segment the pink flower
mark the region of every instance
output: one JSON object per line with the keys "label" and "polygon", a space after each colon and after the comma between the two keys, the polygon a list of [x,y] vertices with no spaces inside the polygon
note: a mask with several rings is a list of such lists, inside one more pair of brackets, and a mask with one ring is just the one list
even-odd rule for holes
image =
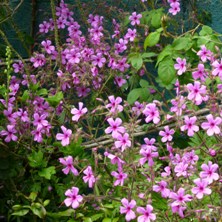
{"label": "pink flower", "polygon": [[156,157],[158,157],[158,152],[152,152],[152,147],[150,146],[145,149],[141,149],[140,152],[140,153],[143,157],[142,158],[141,157],[139,161],[141,165],[144,165],[146,161],[148,161],[148,165],[151,166],[155,165],[154,164],[153,158]]}
{"label": "pink flower", "polygon": [[200,79],[200,80],[204,81],[207,74],[205,71],[204,65],[202,64],[198,64],[198,68],[197,71],[193,72],[192,73],[193,78],[196,80],[196,79]]}
{"label": "pink flower", "polygon": [[72,188],[67,190],[65,193],[65,194],[67,197],[64,201],[64,202],[67,207],[72,206],[73,210],[74,209],[78,208],[80,203],[83,199],[84,198],[80,195],[78,195],[79,189],[76,187],[72,187]]}
{"label": "pink flower", "polygon": [[120,169],[119,168],[118,172],[112,171],[111,174],[113,176],[117,179],[116,180],[114,183],[114,186],[121,185],[119,186],[123,186],[124,182],[124,181],[127,177],[128,175],[125,173]]}
{"label": "pink flower", "polygon": [[33,117],[34,117],[33,125],[38,127],[37,128],[37,129],[41,129],[50,124],[48,122],[45,118],[47,117],[47,114],[45,114],[39,115],[38,113],[34,113]]}
{"label": "pink flower", "polygon": [[47,53],[50,54],[54,51],[55,51],[55,47],[52,45],[50,44],[53,43],[49,40],[45,40],[47,41],[42,41],[41,44],[44,48]]}
{"label": "pink flower", "polygon": [[127,39],[128,39],[132,42],[133,42],[136,36],[136,31],[137,33],[136,29],[133,29],[133,30],[129,28],[127,31],[127,32],[124,38]]}
{"label": "pink flower", "polygon": [[120,166],[126,162],[122,160],[119,158],[119,157],[107,152],[105,152],[104,155],[108,157],[111,161],[112,164],[118,164],[116,165]]}
{"label": "pink flower", "polygon": [[123,206],[120,206],[120,213],[122,214],[126,214],[125,219],[127,220],[125,221],[129,221],[132,220],[136,218],[136,216],[133,210],[132,209],[136,206],[136,202],[135,200],[131,200],[130,202],[125,198],[124,197],[121,201],[121,202]]}
{"label": "pink flower", "polygon": [[172,99],[171,102],[173,106],[174,107],[171,107],[170,111],[173,112],[175,112],[177,116],[181,116],[184,109],[186,109],[185,98],[183,96],[179,96],[177,97],[175,98],[177,99]]}
{"label": "pink flower", "polygon": [[93,62],[92,63],[95,67],[96,65],[101,68],[102,68],[104,64],[106,61],[105,57],[103,57],[102,53],[97,53],[97,55],[93,55],[92,58]]}
{"label": "pink flower", "polygon": [[187,83],[187,88],[189,92],[188,96],[187,98],[192,101],[197,105],[199,105],[204,101],[208,100],[208,96],[205,96],[205,95],[207,91],[206,92],[206,87],[205,85],[201,85],[200,82],[196,81],[195,80],[194,84],[189,83],[188,85]]}
{"label": "pink flower", "polygon": [[64,146],[69,145],[70,141],[70,138],[72,134],[72,131],[71,130],[66,128],[67,127],[61,126],[61,128],[63,132],[63,134],[59,133],[56,135],[56,139],[59,140],[63,141],[61,142],[62,146]]}
{"label": "pink flower", "polygon": [[170,7],[169,12],[170,13],[173,15],[176,15],[179,11],[180,13],[180,6],[179,2],[174,2],[170,4],[171,9]]}
{"label": "pink flower", "polygon": [[205,179],[201,180],[203,179],[198,178],[194,180],[194,183],[198,186],[191,189],[193,190],[191,190],[193,194],[195,194],[198,199],[202,199],[204,194],[208,194],[207,195],[211,194],[212,190],[211,192],[211,189],[207,188],[208,184],[208,181]]}
{"label": "pink flower", "polygon": [[217,164],[212,164],[211,160],[210,162],[209,160],[208,164],[202,164],[201,167],[203,171],[200,172],[200,176],[202,179],[206,179],[208,182],[208,184],[211,184],[214,180],[218,180],[219,178],[218,172],[217,174],[216,172],[219,167]]}
{"label": "pink flower", "polygon": [[161,192],[161,196],[164,198],[167,198],[169,196],[170,192],[170,190],[166,188],[167,186],[167,182],[162,180],[163,181],[158,182],[158,185],[154,185],[153,187],[153,191],[157,192]]}
{"label": "pink flower", "polygon": [[212,55],[212,52],[211,51],[207,49],[205,45],[202,45],[201,48],[202,49],[198,51],[197,54],[201,59],[203,62],[206,62],[208,58],[209,61]]}
{"label": "pink flower", "polygon": [[166,131],[161,131],[160,130],[159,135],[162,136],[161,141],[163,142],[165,142],[170,141],[168,142],[172,141],[173,137],[171,136],[173,135],[175,131],[173,129],[169,129],[169,126],[165,126],[164,129]]}
{"label": "pink flower", "polygon": [[120,118],[116,118],[114,121],[113,118],[108,118],[107,120],[110,125],[109,127],[105,129],[105,133],[107,134],[112,133],[112,137],[114,138],[118,138],[117,137],[120,133],[124,133],[125,132],[125,128],[123,126],[119,126],[122,124],[122,120]]}
{"label": "pink flower", "polygon": [[220,117],[216,117],[215,120],[212,115],[213,114],[210,114],[206,116],[206,117],[208,121],[209,122],[203,122],[201,125],[201,127],[205,130],[207,130],[207,135],[210,136],[214,135],[215,134],[219,134],[220,132],[220,128],[217,126],[221,124],[222,120]]}
{"label": "pink flower", "polygon": [[158,108],[157,108],[155,103],[150,103],[149,105],[148,103],[143,111],[143,113],[146,117],[145,122],[148,123],[151,121],[153,121],[154,124],[158,124],[160,120],[160,116]]}
{"label": "pink flower", "polygon": [[175,213],[177,212],[181,218],[184,218],[184,214],[183,211],[187,208],[185,206],[177,205],[172,206],[171,204],[172,212]]}
{"label": "pink flower", "polygon": [[78,172],[76,168],[74,168],[73,163],[73,157],[71,156],[66,156],[68,157],[60,158],[59,157],[59,161],[62,165],[66,166],[63,170],[62,169],[63,173],[67,175],[70,171],[76,176],[78,175]]}
{"label": "pink flower", "polygon": [[186,205],[186,202],[188,202],[192,200],[192,199],[191,195],[187,194],[185,196],[185,192],[184,188],[180,188],[177,193],[173,192],[170,193],[169,198],[173,199],[174,201],[171,205],[171,206],[175,206],[179,205],[181,206]]}
{"label": "pink flower", "polygon": [[199,131],[199,127],[196,125],[195,124],[197,119],[196,116],[190,118],[187,116],[185,116],[185,121],[184,119],[185,125],[181,126],[181,131],[185,131],[187,130],[188,137],[189,136],[193,136],[194,134],[194,132],[198,132]]}
{"label": "pink flower", "polygon": [[147,206],[146,204],[146,208],[141,207],[137,207],[137,212],[141,214],[143,214],[137,218],[137,221],[140,222],[150,222],[152,219],[153,221],[156,220],[156,216],[153,212],[152,214],[153,208],[152,206],[148,204]]}
{"label": "pink flower", "polygon": [[84,178],[83,179],[86,184],[88,182],[90,188],[92,188],[94,184],[96,181],[96,179],[93,173],[92,168],[93,167],[89,166],[82,172],[86,175],[82,177]]}
{"label": "pink flower", "polygon": [[179,56],[176,60],[177,62],[178,63],[174,65],[174,67],[177,71],[178,69],[177,73],[178,75],[182,75],[185,71],[186,73],[186,59],[181,59]]}
{"label": "pink flower", "polygon": [[156,149],[158,148],[154,145],[156,141],[154,138],[152,138],[149,140],[148,138],[144,138],[145,145],[144,143],[143,145],[142,143],[141,148],[145,150],[145,149],[150,148],[154,151],[158,150]]}
{"label": "pink flower", "polygon": [[215,76],[218,75],[222,80],[222,58],[220,64],[216,59],[212,64],[212,65],[214,68],[213,72],[211,73]]}
{"label": "pink flower", "polygon": [[142,18],[142,15],[140,14],[136,15],[138,14],[135,12],[133,12],[131,16],[129,18],[130,22],[131,20],[131,25],[135,26],[133,25],[139,25],[140,23],[140,18]]}
{"label": "pink flower", "polygon": [[162,172],[161,175],[162,177],[166,177],[170,176],[171,172],[171,168],[168,166],[167,166],[164,168],[165,172]]}
{"label": "pink flower", "polygon": [[0,131],[0,135],[2,136],[6,136],[5,141],[6,142],[10,142],[11,140],[13,141],[17,141],[18,137],[15,135],[13,134],[17,133],[17,130],[16,130],[14,125],[7,125],[7,130],[4,130]]}
{"label": "pink flower", "polygon": [[129,139],[129,134],[127,133],[123,134],[125,135],[119,134],[118,134],[116,138],[118,140],[116,141],[115,142],[115,147],[117,148],[121,148],[122,152],[126,149],[126,148],[131,146],[131,141]]}
{"label": "pink flower", "polygon": [[33,64],[34,67],[36,68],[44,66],[46,62],[45,56],[42,54],[36,54],[35,57],[31,57],[30,60]]}
{"label": "pink flower", "polygon": [[83,104],[84,103],[80,102],[77,104],[79,105],[79,109],[75,108],[71,109],[71,114],[75,115],[72,117],[72,120],[78,122],[81,116],[83,116],[86,112],[87,114],[88,109],[87,111],[87,108],[83,108]]}
{"label": "pink flower", "polygon": [[116,98],[112,95],[113,96],[109,96],[108,98],[110,102],[110,103],[106,105],[106,107],[108,110],[109,108],[111,113],[122,112],[123,110],[123,106],[119,104],[122,102],[122,98],[120,97],[118,97],[115,99]]}

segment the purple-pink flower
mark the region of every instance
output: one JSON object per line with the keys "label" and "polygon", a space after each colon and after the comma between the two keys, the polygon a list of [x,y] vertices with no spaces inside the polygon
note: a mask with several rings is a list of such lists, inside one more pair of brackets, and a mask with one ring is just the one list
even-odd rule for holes
{"label": "purple-pink flower", "polygon": [[127,177],[128,176],[127,174],[123,172],[121,168],[120,169],[119,167],[118,172],[112,171],[111,174],[113,176],[117,179],[116,180],[114,183],[114,186],[121,185],[119,186],[123,186],[124,182],[124,181]]}
{"label": "purple-pink flower", "polygon": [[213,114],[210,114],[206,116],[206,117],[208,121],[209,122],[203,122],[201,125],[201,127],[205,130],[207,130],[207,135],[210,136],[214,135],[215,134],[219,134],[221,132],[219,126],[221,124],[222,120],[220,117],[216,117],[214,120],[214,117],[211,115]]}
{"label": "purple-pink flower", "polygon": [[212,52],[211,51],[207,49],[205,45],[202,45],[201,48],[202,49],[198,51],[197,54],[201,59],[203,62],[206,62],[208,58],[209,61],[212,55]]}
{"label": "purple-pink flower", "polygon": [[177,71],[178,69],[177,73],[178,75],[182,75],[185,71],[186,73],[186,59],[181,59],[179,56],[176,60],[177,62],[178,63],[174,65],[174,67]]}
{"label": "purple-pink flower", "polygon": [[93,173],[92,168],[93,167],[89,166],[82,172],[86,175],[82,177],[84,178],[83,179],[86,184],[88,182],[89,187],[92,188],[94,184],[96,181],[96,179]]}
{"label": "purple-pink flower", "polygon": [[107,134],[112,133],[112,137],[114,138],[118,138],[116,137],[121,133],[125,133],[125,129],[122,125],[121,127],[122,121],[120,118],[116,118],[115,120],[112,118],[108,118],[107,120],[110,125],[109,127],[105,129],[105,133]]}
{"label": "purple-pink flower", "polygon": [[164,198],[167,198],[169,196],[170,192],[170,191],[167,187],[168,183],[167,185],[167,182],[162,180],[163,181],[158,182],[158,185],[154,185],[153,187],[153,191],[157,192],[161,192],[161,196]]}
{"label": "purple-pink flower", "polygon": [[174,202],[170,205],[172,206],[176,206],[178,205],[182,206],[186,205],[186,202],[190,202],[192,200],[192,196],[188,194],[185,194],[185,189],[183,188],[178,188],[180,189],[176,192],[178,193],[172,192],[170,193],[169,198],[174,200]]}
{"label": "purple-pink flower", "polygon": [[198,178],[194,180],[194,182],[196,185],[197,186],[191,189],[193,190],[191,190],[193,194],[195,194],[198,199],[202,199],[204,194],[207,195],[211,194],[211,192],[212,192],[210,188],[207,188],[208,184],[208,181],[206,179],[202,179]]}
{"label": "purple-pink flower", "polygon": [[72,187],[72,188],[67,190],[65,193],[65,194],[67,197],[64,201],[64,202],[67,207],[71,206],[74,209],[78,208],[80,204],[80,203],[83,199],[83,197],[82,196],[78,194],[79,190],[80,189],[76,187]]}
{"label": "purple-pink flower", "polygon": [[122,153],[127,147],[131,147],[131,142],[129,138],[129,134],[128,133],[124,133],[122,136],[122,134],[118,134],[116,138],[114,139],[116,139],[115,143],[115,147],[117,148],[121,148]]}
{"label": "purple-pink flower", "polygon": [[186,116],[185,117],[185,121],[184,119],[185,125],[181,126],[181,131],[187,131],[188,136],[190,136],[190,137],[194,135],[194,133],[199,131],[199,127],[196,125],[195,124],[197,119],[196,116],[188,118],[190,117]]}
{"label": "purple-pink flower", "polygon": [[0,135],[2,136],[6,136],[5,141],[6,142],[10,142],[11,140],[13,141],[17,141],[18,137],[15,135],[17,132],[17,130],[16,130],[14,125],[7,125],[7,130],[4,130],[0,131]]}
{"label": "purple-pink flower", "polygon": [[70,144],[70,138],[72,134],[72,131],[71,130],[66,128],[65,126],[61,126],[61,128],[63,132],[63,134],[59,133],[57,133],[56,138],[57,140],[61,140],[62,147],[63,146],[65,146]]}
{"label": "purple-pink flower", "polygon": [[72,120],[78,122],[81,116],[83,116],[86,112],[87,114],[88,109],[86,108],[87,107],[83,108],[83,103],[81,102],[79,102],[78,106],[79,104],[79,109],[75,108],[71,109],[71,114],[75,115],[72,117]]}
{"label": "purple-pink flower", "polygon": [[214,164],[210,161],[209,160],[208,164],[202,164],[201,167],[203,171],[200,172],[200,178],[205,179],[209,182],[207,183],[210,184],[215,180],[218,180],[219,178],[218,172],[217,174],[216,172],[219,167],[218,164]]}
{"label": "purple-pink flower", "polygon": [[121,201],[121,202],[123,206],[120,206],[120,213],[122,214],[126,214],[125,218],[127,222],[128,221],[132,220],[136,218],[135,212],[132,209],[136,206],[136,202],[135,200],[131,200],[130,202],[125,198],[124,197]]}
{"label": "purple-pink flower", "polygon": [[163,142],[165,142],[170,141],[168,142],[172,141],[173,137],[171,136],[173,135],[175,131],[174,130],[169,128],[169,126],[165,126],[164,129],[166,131],[161,131],[160,130],[159,135],[162,136],[161,141]]}
{"label": "purple-pink flower", "polygon": [[154,124],[158,124],[160,120],[160,116],[159,111],[155,103],[150,103],[149,105],[148,103],[143,111],[143,113],[146,117],[145,122],[148,123],[151,121],[153,121]]}
{"label": "purple-pink flower", "polygon": [[76,176],[78,175],[78,172],[76,168],[74,168],[73,163],[73,157],[71,156],[66,156],[68,157],[60,158],[59,157],[59,162],[66,167],[62,170],[63,172],[63,173],[67,175],[70,171]]}
{"label": "purple-pink flower", "polygon": [[133,12],[131,16],[129,18],[130,22],[131,20],[131,25],[135,26],[133,25],[139,25],[140,23],[140,18],[142,18],[142,15],[140,14],[135,13],[137,12]]}
{"label": "purple-pink flower", "polygon": [[146,204],[146,208],[142,207],[137,207],[137,211],[139,214],[143,214],[141,215],[137,218],[137,221],[139,222],[150,222],[152,219],[153,221],[156,220],[156,216],[153,212],[152,214],[153,208],[152,206],[148,204],[147,206]]}

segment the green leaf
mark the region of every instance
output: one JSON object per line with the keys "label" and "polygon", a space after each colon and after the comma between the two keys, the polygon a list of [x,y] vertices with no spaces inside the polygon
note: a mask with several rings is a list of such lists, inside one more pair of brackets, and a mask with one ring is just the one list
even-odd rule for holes
{"label": "green leaf", "polygon": [[160,32],[156,32],[158,31],[154,32],[151,32],[146,38],[144,44],[144,48],[146,51],[147,47],[151,47],[156,45],[159,41],[160,37]]}
{"label": "green leaf", "polygon": [[134,69],[135,68],[137,70],[138,70],[142,67],[143,63],[143,59],[141,54],[139,53],[133,53],[129,55],[129,59],[128,59]]}
{"label": "green leaf", "polygon": [[131,90],[127,97],[127,101],[130,105],[134,103],[139,98],[141,94],[141,88],[135,88],[137,89],[133,89],[132,92]]}
{"label": "green leaf", "polygon": [[17,216],[22,216],[26,215],[29,211],[29,209],[24,209],[17,211],[13,213],[12,214],[12,215]]}
{"label": "green leaf", "polygon": [[37,196],[37,192],[31,192],[29,196],[29,198],[32,202],[35,201],[35,200]]}
{"label": "green leaf", "polygon": [[44,207],[39,203],[34,203],[31,205],[31,209],[33,213],[33,214],[37,215],[39,218],[43,219],[46,215],[46,211]]}
{"label": "green leaf", "polygon": [[168,85],[172,84],[174,80],[176,77],[176,70],[174,68],[174,61],[171,59],[167,59],[163,60],[163,61],[159,63],[158,70],[158,76],[162,83],[167,86]]}
{"label": "green leaf", "polygon": [[179,38],[175,40],[174,41],[172,45],[173,49],[176,50],[186,50],[186,51],[190,49],[191,48],[193,44],[191,38],[187,37],[181,37],[183,38]]}
{"label": "green leaf", "polygon": [[91,220],[94,221],[96,221],[104,216],[104,214],[102,213],[98,214],[96,214],[91,216]]}
{"label": "green leaf", "polygon": [[21,101],[24,102],[28,100],[29,96],[29,91],[27,90],[25,90],[21,98]]}
{"label": "green leaf", "polygon": [[50,180],[52,175],[56,173],[55,168],[55,166],[52,166],[50,167],[42,169],[44,170],[38,171],[38,175],[47,179]]}
{"label": "green leaf", "polygon": [[142,57],[143,59],[148,58],[155,57],[158,55],[156,53],[152,52],[144,52],[146,53],[142,53]]}
{"label": "green leaf", "polygon": [[161,61],[167,57],[172,55],[173,53],[173,49],[171,45],[169,45],[165,47],[159,55],[158,54],[156,66],[158,66],[158,65]]}
{"label": "green leaf", "polygon": [[163,15],[163,9],[161,8],[157,10],[156,10],[152,13],[151,24],[154,28],[159,28],[161,25],[161,19]]}
{"label": "green leaf", "polygon": [[50,200],[48,199],[44,201],[43,204],[44,208],[46,206],[50,203]]}
{"label": "green leaf", "polygon": [[142,79],[141,79],[139,83],[142,88],[146,88],[150,85],[149,84],[146,80]]}
{"label": "green leaf", "polygon": [[43,88],[39,90],[38,89],[37,95],[40,96],[44,96],[48,95],[48,90],[44,88]]}
{"label": "green leaf", "polygon": [[116,217],[117,218],[105,218],[101,221],[104,222],[116,222],[120,219]]}
{"label": "green leaf", "polygon": [[63,217],[68,217],[73,215],[75,211],[74,209],[67,209],[67,210],[55,213],[47,212],[46,215],[50,217],[56,218]]}
{"label": "green leaf", "polygon": [[202,29],[199,34],[202,36],[211,35],[213,32],[212,28],[208,26],[204,25],[202,28]]}
{"label": "green leaf", "polygon": [[36,167],[45,167],[47,165],[47,161],[44,159],[43,158],[43,153],[40,151],[37,152],[33,151],[31,155],[28,156],[29,164],[30,166],[35,168]]}
{"label": "green leaf", "polygon": [[46,97],[46,100],[51,106],[56,107],[60,102],[63,98],[63,93],[61,92],[57,92],[55,95],[51,96],[50,95],[47,99]]}
{"label": "green leaf", "polygon": [[93,222],[91,218],[87,217],[84,217],[83,220],[83,222]]}

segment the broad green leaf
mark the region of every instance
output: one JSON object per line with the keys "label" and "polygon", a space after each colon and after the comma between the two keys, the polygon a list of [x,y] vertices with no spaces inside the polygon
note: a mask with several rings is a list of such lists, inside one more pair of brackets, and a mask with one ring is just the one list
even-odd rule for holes
{"label": "broad green leaf", "polygon": [[141,79],[139,83],[142,88],[146,88],[150,85],[149,84],[146,80],[142,79]]}
{"label": "broad green leaf", "polygon": [[176,70],[174,68],[174,61],[171,59],[167,59],[163,60],[163,61],[159,63],[158,70],[158,76],[162,82],[166,85],[168,85],[172,84],[172,83],[176,76]]}
{"label": "broad green leaf", "polygon": [[118,222],[119,218],[115,217],[117,218],[105,218],[101,221],[104,222]]}
{"label": "broad green leaf", "polygon": [[160,9],[156,10],[152,13],[151,24],[154,28],[159,28],[161,25],[161,19],[163,15],[163,11],[161,7]]}
{"label": "broad green leaf", "polygon": [[29,196],[29,198],[32,202],[35,201],[35,200],[37,196],[37,192],[31,192]]}
{"label": "broad green leaf", "polygon": [[143,63],[143,59],[141,54],[139,53],[134,53],[129,55],[129,59],[128,59],[134,69],[135,68],[137,70],[138,70],[142,67]]}
{"label": "broad green leaf", "polygon": [[158,54],[156,66],[158,66],[159,63],[168,56],[170,57],[173,53],[173,49],[171,45],[169,45],[165,47],[159,55]]}
{"label": "broad green leaf", "polygon": [[34,203],[31,205],[31,209],[33,213],[33,214],[37,215],[39,218],[43,219],[46,215],[46,211],[44,207],[39,203]]}
{"label": "broad green leaf", "polygon": [[98,214],[96,214],[91,216],[91,220],[94,221],[96,221],[104,216],[104,214],[102,213]]}
{"label": "broad green leaf", "polygon": [[160,37],[160,32],[154,31],[156,32],[151,32],[146,38],[144,44],[144,48],[146,51],[147,47],[151,47],[156,45],[159,41]]}
{"label": "broad green leaf", "polygon": [[137,89],[133,89],[132,92],[131,90],[127,97],[127,101],[130,105],[134,103],[139,98],[141,94],[141,88],[135,88]]}
{"label": "broad green leaf", "polygon": [[44,170],[38,171],[39,176],[43,177],[49,180],[50,180],[52,175],[56,173],[55,168],[55,166],[52,166],[50,167],[42,169]]}
{"label": "broad green leaf", "polygon": [[46,206],[50,203],[50,200],[48,199],[44,201],[43,204],[44,208]]}
{"label": "broad green leaf", "polygon": [[47,99],[46,97],[46,100],[51,106],[56,107],[60,102],[63,98],[63,93],[61,92],[57,92],[55,95],[51,96],[50,95]]}
{"label": "broad green leaf", "polygon": [[202,36],[211,35],[213,32],[212,28],[208,26],[204,25],[202,28],[202,29],[199,34]]}
{"label": "broad green leaf", "polygon": [[21,101],[24,102],[28,100],[29,96],[29,91],[27,90],[25,90],[21,98]]}
{"label": "broad green leaf", "polygon": [[48,90],[44,88],[43,88],[39,90],[38,89],[37,95],[40,96],[44,96],[48,95]]}
{"label": "broad green leaf", "polygon": [[143,59],[148,58],[155,57],[158,55],[156,53],[152,52],[146,52],[142,54],[142,57]]}
{"label": "broad green leaf", "polygon": [[89,217],[84,217],[83,220],[83,222],[93,222],[91,218]]}
{"label": "broad green leaf", "polygon": [[29,211],[29,209],[24,209],[17,211],[13,213],[12,214],[12,215],[17,216],[22,216],[26,215]]}
{"label": "broad green leaf", "polygon": [[183,38],[179,38],[175,40],[174,41],[172,45],[173,49],[176,50],[186,50],[186,51],[190,49],[191,48],[193,44],[191,38],[189,37],[181,37]]}

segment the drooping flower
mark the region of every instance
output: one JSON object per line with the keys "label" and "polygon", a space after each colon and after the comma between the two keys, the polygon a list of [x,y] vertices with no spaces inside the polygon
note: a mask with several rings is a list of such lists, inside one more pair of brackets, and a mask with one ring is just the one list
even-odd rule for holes
{"label": "drooping flower", "polygon": [[67,207],[71,206],[74,209],[78,208],[80,204],[80,203],[83,199],[83,197],[82,196],[78,194],[79,190],[80,189],[76,187],[72,187],[72,188],[67,190],[65,193],[65,194],[67,197],[64,201],[64,202]]}
{"label": "drooping flower", "polygon": [[59,162],[66,167],[62,170],[63,172],[63,173],[67,175],[70,171],[76,176],[78,175],[78,172],[76,168],[74,168],[73,163],[73,157],[71,156],[66,156],[68,157],[60,158],[59,157]]}

